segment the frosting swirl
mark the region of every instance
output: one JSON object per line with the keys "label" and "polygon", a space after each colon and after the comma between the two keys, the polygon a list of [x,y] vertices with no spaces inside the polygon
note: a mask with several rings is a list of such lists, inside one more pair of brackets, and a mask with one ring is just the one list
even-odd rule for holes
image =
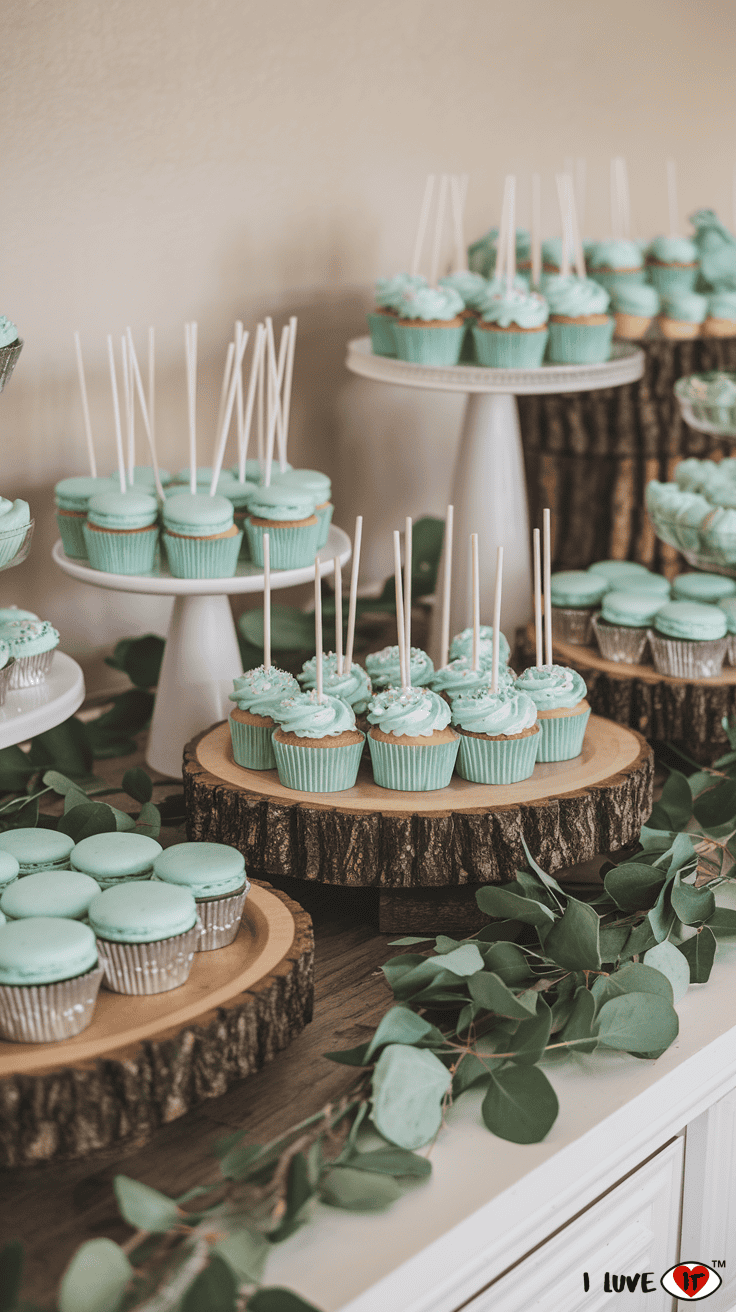
{"label": "frosting swirl", "polygon": [[396,689],[387,689],[375,695],[369,705],[368,720],[383,732],[397,736],[414,736],[431,737],[434,732],[446,728],[451,718],[451,711],[447,703],[427,687],[413,687],[403,691]]}
{"label": "frosting swirl", "polygon": [[404,295],[427,285],[426,279],[422,274],[398,273],[391,277],[378,279],[375,285],[375,300],[377,307],[385,309],[396,310],[399,302]]}
{"label": "frosting swirl", "polygon": [[295,678],[290,674],[271,665],[267,669],[262,665],[234,679],[233,691],[228,697],[235,702],[240,710],[266,717],[276,718],[276,712],[284,698],[299,692],[299,687]]}
{"label": "frosting swirl", "polygon": [[468,270],[459,270],[440,279],[438,286],[451,288],[459,294],[467,308],[476,309],[488,290],[488,282],[481,274]]}
{"label": "frosting swirl", "polygon": [[15,324],[5,316],[0,316],[0,349],[13,344],[18,340],[18,330]]}
{"label": "frosting swirl", "polygon": [[418,320],[426,322],[453,320],[465,309],[463,299],[457,291],[450,287],[423,287],[414,292],[404,293],[396,307],[400,319],[411,321]]}
{"label": "frosting swirl", "polygon": [[655,288],[645,283],[630,282],[616,287],[612,294],[613,306],[614,310],[627,314],[645,316],[654,316],[658,312],[660,305],[660,297]]}
{"label": "frosting swirl", "polygon": [[485,297],[480,307],[483,320],[490,323],[494,323],[503,328],[515,324],[522,328],[531,329],[543,326],[547,321],[549,312],[546,299],[538,293],[517,291],[513,289],[509,292],[503,291]]}
{"label": "frosting swirl", "polygon": [[[365,666],[374,689],[378,690],[389,687],[399,687],[401,683],[401,676],[398,644],[386,647],[377,652],[371,653],[365,657]],[[429,684],[435,669],[432,660],[422,649],[411,647],[410,658],[409,681],[413,686],[420,687]]]}
{"label": "frosting swirl", "polygon": [[673,320],[682,322],[703,323],[708,311],[708,301],[706,297],[698,293],[692,292],[671,293],[662,300],[662,312],[664,316]]}
{"label": "frosting swirl", "polygon": [[560,275],[546,279],[544,290],[551,314],[573,318],[605,313],[610,303],[610,295],[599,283],[592,279],[570,276],[566,278]]}
{"label": "frosting swirl", "polygon": [[537,708],[533,699],[528,694],[507,687],[494,694],[488,689],[482,689],[473,693],[457,695],[452,706],[452,724],[469,732],[485,734],[492,737],[516,735],[533,726],[537,719]]}
{"label": "frosting swirl", "polygon": [[596,242],[587,258],[588,265],[592,269],[629,270],[642,268],[643,262],[641,250],[635,242],[627,240],[610,240]]}
{"label": "frosting swirl", "polygon": [[[459,694],[468,694],[491,686],[492,674],[490,667],[481,667],[478,671],[472,669],[472,657],[459,657],[434,672],[430,686],[437,693],[447,693],[452,702]],[[500,664],[498,675],[499,687],[512,686],[515,676],[508,666]]]}
{"label": "frosting swirl", "polygon": [[0,625],[0,635],[9,646],[11,654],[17,658],[21,658],[41,654],[56,648],[60,639],[59,633],[47,620],[11,620]]}
{"label": "frosting swirl", "polygon": [[[326,692],[347,702],[352,708],[356,715],[365,713],[372,694],[372,687],[370,678],[360,665],[353,663],[350,670],[344,669],[340,675],[337,671],[337,657],[333,652],[323,653],[323,687]],[[300,684],[306,689],[316,688],[316,656],[304,662],[301,673],[297,676]]]}
{"label": "frosting swirl", "polygon": [[557,709],[576,706],[586,696],[587,688],[582,676],[576,671],[567,667],[552,665],[530,667],[517,678],[514,686],[518,691],[526,693],[532,698],[538,710]]}
{"label": "frosting swirl", "polygon": [[324,694],[320,702],[315,689],[307,692],[300,692],[287,697],[280,704],[277,718],[283,733],[292,733],[299,737],[318,739],[329,736],[336,736],[355,729],[355,715],[351,707],[344,701],[337,697]]}
{"label": "frosting swirl", "polygon": [[698,257],[698,249],[694,241],[686,237],[677,237],[662,235],[655,238],[648,247],[646,253],[648,259],[664,265],[672,264],[689,265],[697,263]]}
{"label": "frosting swirl", "polygon": [[732,321],[736,320],[736,291],[722,291],[714,294],[708,298],[708,313],[710,317]]}
{"label": "frosting swirl", "polygon": [[[473,633],[472,627],[468,627],[454,636],[451,643],[449,655],[451,660],[464,656],[472,659]],[[479,662],[483,668],[490,668],[492,661],[492,650],[493,628],[487,625],[479,625]],[[510,658],[510,646],[505,636],[500,632],[499,637],[499,665],[507,665]]]}

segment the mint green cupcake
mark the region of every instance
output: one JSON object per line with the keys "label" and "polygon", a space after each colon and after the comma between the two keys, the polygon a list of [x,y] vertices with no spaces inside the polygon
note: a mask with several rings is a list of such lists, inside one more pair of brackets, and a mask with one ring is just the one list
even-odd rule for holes
{"label": "mint green cupcake", "polygon": [[513,290],[492,293],[479,304],[479,317],[472,328],[476,356],[480,365],[503,368],[536,368],[542,365],[549,334],[546,326],[549,312],[545,298],[537,293]]}
{"label": "mint green cupcake", "polygon": [[235,574],[242,536],[235,526],[233,502],[225,496],[180,492],[169,496],[163,506],[163,539],[171,573],[175,577],[192,579],[229,578]]}
{"label": "mint green cupcake", "polygon": [[[349,671],[344,667],[342,673],[338,673],[336,653],[328,652],[322,656],[323,674],[323,690],[332,696],[338,697],[351,707],[356,716],[365,715],[373,692],[371,680],[366,671],[356,663],[352,663]],[[301,673],[297,677],[299,682],[306,691],[316,688],[316,656],[304,662]]]}
{"label": "mint green cupcake", "polygon": [[19,564],[28,554],[33,527],[28,503],[20,499],[13,501],[0,497],[0,569],[8,568],[12,563]]}
{"label": "mint green cupcake", "polygon": [[649,591],[637,592],[633,585],[625,590],[612,590],[606,593],[602,599],[600,614],[594,617],[593,626],[601,653],[608,661],[640,664],[647,646],[649,629],[659,609],[668,602],[668,598]]}
{"label": "mint green cupcake", "polygon": [[372,353],[375,355],[392,358],[396,357],[396,343],[394,333],[395,313],[387,308],[383,309],[375,308],[367,314]]}
{"label": "mint green cupcake", "polygon": [[[437,694],[444,697],[451,705],[459,694],[468,694],[490,688],[492,681],[492,668],[483,665],[477,670],[473,669],[471,656],[456,658],[434,672],[429,685]],[[499,687],[510,687],[513,683],[515,676],[508,666],[500,664],[498,674]]]}
{"label": "mint green cupcake", "polygon": [[554,762],[572,759],[580,755],[591,710],[586,698],[587,688],[582,676],[573,669],[554,664],[526,669],[516,681],[515,688],[531,697],[537,708],[537,720],[541,731],[537,758],[538,762]]}
{"label": "mint green cupcake", "polygon": [[92,929],[78,921],[48,916],[38,916],[0,924],[0,1037],[13,1042],[28,1043],[52,1043],[68,1039],[90,1025],[103,974]]}
{"label": "mint green cupcake", "polygon": [[314,512],[321,523],[318,538],[318,550],[322,549],[326,544],[334,510],[331,500],[331,481],[328,475],[316,470],[296,468],[284,472],[274,471],[273,481],[285,486],[307,492],[313,497],[315,505]]}
{"label": "mint green cupcake", "polygon": [[123,575],[145,575],[151,573],[155,565],[158,542],[158,503],[155,497],[145,492],[129,491],[124,493],[110,491],[95,495],[89,501],[86,521],[83,531],[90,566],[98,571]]}
{"label": "mint green cupcake", "polygon": [[674,600],[685,600],[716,604],[720,603],[723,599],[736,596],[736,580],[723,575],[694,572],[687,572],[675,577],[672,586],[672,596]]}
{"label": "mint green cupcake", "polygon": [[646,252],[647,273],[651,282],[659,294],[664,297],[690,292],[694,290],[699,268],[699,260],[698,247],[694,241],[686,237],[659,236],[652,241]]}
{"label": "mint green cupcake", "polygon": [[589,277],[600,284],[609,294],[613,294],[630,286],[645,283],[646,276],[641,248],[633,241],[622,239],[595,242],[586,260]]}
{"label": "mint green cupcake", "polygon": [[78,871],[63,870],[59,871],[42,871],[16,880],[4,889],[0,898],[0,909],[8,919],[23,919],[42,916],[60,917],[65,919],[84,920],[93,897],[101,891],[100,886],[94,878]]}
{"label": "mint green cupcake", "polygon": [[[18,867],[17,874],[22,877],[43,871],[67,870],[74,845],[73,839],[60,831],[29,827],[20,827],[0,833],[0,857],[4,862],[7,855]],[[0,872],[0,885],[3,876]],[[4,868],[0,864],[0,871]]]}
{"label": "mint green cupcake", "polygon": [[97,938],[100,961],[104,969],[106,987],[113,992],[131,995],[151,995],[169,991],[185,983],[190,973],[200,934],[200,926],[195,899],[190,888],[170,883],[149,880],[145,882],[122,882],[99,893],[89,906],[89,923]]}
{"label": "mint green cupcake", "polygon": [[200,924],[200,933],[196,948],[198,952],[216,950],[233,942],[237,935],[250,885],[246,874],[244,857],[237,848],[225,844],[202,842],[185,842],[168,847],[154,862],[153,880],[189,888],[194,897]]}
{"label": "mint green cupcake", "polygon": [[388,278],[378,278],[375,287],[375,309],[367,314],[373,354],[390,357],[395,357],[397,353],[394,332],[398,303],[406,292],[415,291],[427,285],[426,278],[418,274],[400,273]]}
{"label": "mint green cupcake", "polygon": [[[373,690],[379,691],[389,687],[399,687],[401,683],[401,673],[399,649],[397,644],[369,654],[365,657],[365,667],[370,678]],[[434,665],[428,654],[419,648],[410,647],[409,683],[416,688],[429,685],[434,675]]]}
{"label": "mint green cupcake", "polygon": [[448,703],[427,687],[411,687],[405,690],[390,688],[376,694],[369,705],[368,720],[371,725],[368,741],[375,782],[381,787],[399,791],[431,791],[448,787],[458,754],[460,736],[450,725],[451,713]]}
{"label": "mint green cupcake", "polygon": [[84,537],[84,528],[90,499],[98,494],[116,490],[116,486],[112,478],[82,476],[63,479],[55,485],[56,517],[65,554],[72,559],[87,560],[87,549]]}
{"label": "mint green cupcake", "polygon": [[314,493],[286,483],[279,479],[267,487],[261,486],[251,496],[246,527],[253,562],[263,569],[263,535],[268,531],[270,547],[270,565],[272,570],[287,570],[313,566],[322,532],[320,520],[315,511]]}
{"label": "mint green cupcake", "polygon": [[103,892],[124,883],[148,881],[152,874],[153,861],[162,851],[161,844],[148,836],[125,831],[95,834],[83,839],[72,848],[69,860],[71,868],[92,876],[98,883]]}
{"label": "mint green cupcake", "polygon": [[262,665],[234,679],[234,690],[229,696],[237,705],[228,718],[234,759],[237,764],[249,769],[266,770],[276,768],[276,763],[272,741],[273,732],[277,726],[276,713],[282,700],[299,692],[299,685],[294,677],[272,665],[267,669]]}
{"label": "mint green cupcake", "polygon": [[[449,653],[451,661],[464,656],[472,658],[473,634],[473,628],[469,627],[452,637]],[[493,647],[493,627],[486,625],[479,625],[479,663],[485,669],[491,668]],[[499,639],[499,661],[501,665],[507,665],[510,659],[510,646],[504,634],[500,632]]]}
{"label": "mint green cupcake", "polygon": [[38,685],[45,681],[52,665],[55,651],[59,643],[60,635],[48,620],[11,620],[0,624],[0,639],[8,646],[11,659],[3,668],[11,667],[6,687],[14,690]]}
{"label": "mint green cupcake", "polygon": [[426,287],[404,295],[398,305],[394,333],[397,355],[406,362],[435,366],[453,366],[458,364],[466,332],[466,322],[463,316],[464,304],[462,297],[451,287],[434,288]]}
{"label": "mint green cupcake", "polygon": [[551,363],[568,364],[600,363],[609,359],[615,321],[607,313],[610,300],[610,294],[593,279],[559,276],[546,279],[544,291],[549,305],[549,335],[547,358]]}
{"label": "mint green cupcake", "polygon": [[512,687],[504,687],[494,694],[488,687],[471,693],[458,695],[452,702],[452,724],[460,733],[457,772],[461,777],[473,782],[501,785],[519,782],[530,777],[535,765],[540,738],[536,706],[530,697],[517,691]]}
{"label": "mint green cupcake", "polygon": [[553,572],[550,582],[552,628],[553,636],[561,641],[584,646],[590,642],[592,633],[592,619],[596,609],[609,586],[607,579],[588,571],[576,571]]}
{"label": "mint green cupcake", "polygon": [[324,693],[320,701],[316,689],[288,697],[281,702],[278,711],[279,726],[273,734],[273,745],[280,783],[287,788],[306,793],[319,793],[345,791],[355,785],[366,736],[355,727],[355,715],[350,706],[339,698]]}
{"label": "mint green cupcake", "polygon": [[719,606],[682,600],[666,603],[655,615],[649,637],[655,669],[659,673],[685,679],[715,677],[720,674],[728,647],[728,627],[725,613]]}

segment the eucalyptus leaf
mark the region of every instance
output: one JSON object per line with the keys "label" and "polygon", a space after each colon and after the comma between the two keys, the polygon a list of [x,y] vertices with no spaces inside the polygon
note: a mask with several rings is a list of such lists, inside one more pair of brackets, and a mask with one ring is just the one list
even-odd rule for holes
{"label": "eucalyptus leaf", "polygon": [[712,916],[715,910],[715,898],[713,892],[706,887],[698,888],[692,884],[682,882],[679,870],[673,882],[670,894],[671,905],[680,920],[687,925],[701,924]]}
{"label": "eucalyptus leaf", "polygon": [[[65,815],[76,806],[84,805],[90,800],[85,792],[80,788],[73,784],[66,792],[64,796],[64,801],[63,814]],[[48,774],[54,772],[46,772]]]}
{"label": "eucalyptus leaf", "polygon": [[376,1065],[372,1079],[372,1119],[379,1132],[390,1142],[407,1149],[417,1149],[432,1139],[440,1127],[442,1118],[441,1102],[451,1083],[451,1075],[436,1055],[428,1050],[399,1044],[386,1046]]}
{"label": "eucalyptus leaf", "polygon": [[61,796],[67,796],[70,792],[75,793],[81,791],[76,783],[63,774],[55,770],[50,769],[45,771],[42,777],[42,782],[44,786],[52,789]]}
{"label": "eucalyptus leaf", "polygon": [[668,879],[663,886],[655,904],[646,915],[653,934],[658,943],[667,939],[672,929],[676,917],[670,903],[670,894],[672,881]]}
{"label": "eucalyptus leaf", "polygon": [[[597,1046],[597,1038],[593,1037],[593,1026],[596,1008],[596,1001],[590,990],[584,987],[580,987],[576,991],[569,1020],[560,1037],[563,1042],[574,1043],[573,1052],[591,1053]],[[590,1043],[581,1043],[580,1040],[591,1038]]]}
{"label": "eucalyptus leaf", "polygon": [[232,1136],[228,1136],[226,1142],[233,1141],[221,1157],[220,1170],[223,1177],[229,1179],[239,1180],[244,1178],[264,1151],[263,1145],[253,1144],[242,1144],[242,1133],[238,1132]]}
{"label": "eucalyptus leaf", "polygon": [[462,945],[462,941],[446,935],[438,935],[435,940],[435,946],[434,951],[438,954],[442,955],[447,954]]}
{"label": "eucalyptus leaf", "polygon": [[[648,825],[644,825],[640,831],[639,842],[645,852],[663,853],[670,850],[675,834],[667,827],[664,831]],[[642,854],[637,854],[640,860]]]}
{"label": "eucalyptus leaf", "polygon": [[406,1149],[394,1148],[381,1148],[364,1152],[354,1152],[346,1164],[356,1170],[393,1176],[399,1178],[409,1177],[418,1178],[426,1178],[431,1174],[432,1168],[430,1160]]}
{"label": "eucalyptus leaf", "polygon": [[590,991],[598,1010],[610,999],[632,993],[651,993],[662,997],[671,1004],[673,997],[672,983],[661,972],[642,963],[630,963],[608,976],[599,976],[594,982]]}
{"label": "eucalyptus leaf", "polygon": [[116,646],[112,657],[107,659],[108,664],[125,672],[137,689],[146,689],[156,686],[159,678],[165,643],[163,638],[153,634],[148,634],[138,638],[122,639]]}
{"label": "eucalyptus leaf", "polygon": [[103,803],[95,802],[87,802],[75,806],[58,821],[58,829],[73,839],[76,844],[86,837],[103,832],[115,832],[117,827],[112,808]]}
{"label": "eucalyptus leaf", "polygon": [[664,786],[658,802],[654,806],[648,822],[649,827],[679,831],[685,828],[692,815],[693,801],[687,777],[677,770],[672,770]]}
{"label": "eucalyptus leaf", "polygon": [[716,906],[715,911],[708,921],[708,925],[714,934],[726,937],[736,935],[736,911],[726,907]]}
{"label": "eucalyptus leaf", "polygon": [[546,888],[564,897],[564,891],[560,885],[554,878],[544,871],[534,859],[522,834],[520,836],[522,845],[528,861],[532,869]]}
{"label": "eucalyptus leaf", "polygon": [[158,839],[161,828],[161,816],[158,807],[151,802],[145,802],[142,807],[136,822],[133,826],[136,832],[154,839]]}
{"label": "eucalyptus leaf", "polygon": [[119,1245],[107,1238],[100,1237],[86,1241],[75,1253],[61,1280],[58,1298],[58,1312],[118,1312],[128,1283],[133,1273],[133,1267]]}
{"label": "eucalyptus leaf", "polygon": [[427,943],[433,941],[431,936],[408,936],[406,937],[391,941],[387,946],[404,946],[415,945],[421,943]]}
{"label": "eucalyptus leaf", "polygon": [[149,775],[141,767],[135,767],[125,772],[122,781],[122,787],[125,792],[136,801],[142,804],[150,802],[153,794],[153,783]]}
{"label": "eucalyptus leaf", "polygon": [[491,1070],[495,1066],[503,1064],[504,1059],[499,1059],[484,1057],[482,1061],[474,1052],[464,1053],[459,1061],[453,1078],[452,1089],[454,1099],[458,1097],[469,1088],[482,1081],[489,1079]]}
{"label": "eucalyptus leaf", "polygon": [[538,993],[528,992],[517,997],[498,976],[490,972],[484,971],[473,976],[468,983],[469,992],[473,1000],[489,1011],[497,1015],[504,1016],[519,1020],[528,1020],[530,1016],[536,1014]]}
{"label": "eucalyptus leaf", "polygon": [[[314,616],[296,608],[271,603],[271,641],[272,649],[278,651],[314,651],[315,643]],[[238,628],[248,643],[262,651],[264,643],[263,616],[262,606],[243,613],[238,622]]]}
{"label": "eucalyptus leaf", "polygon": [[602,926],[600,932],[600,951],[602,962],[616,962],[623,950],[630,935],[630,926]]}
{"label": "eucalyptus leaf", "polygon": [[499,976],[503,982],[512,987],[517,986],[530,979],[530,967],[526,956],[519,947],[512,943],[504,942],[497,942],[481,949],[485,969]]}
{"label": "eucalyptus leaf", "polygon": [[550,908],[538,901],[524,897],[503,887],[492,885],[486,885],[476,891],[476,901],[481,911],[488,915],[505,919],[512,919],[540,927],[548,928],[554,921],[555,917]]}
{"label": "eucalyptus leaf", "polygon": [[116,1175],[113,1181],[113,1188],[120,1213],[127,1222],[136,1229],[157,1233],[165,1232],[180,1221],[179,1209],[175,1201],[149,1186],[123,1175]]}
{"label": "eucalyptus leaf", "polygon": [[558,965],[573,970],[598,970],[601,964],[599,938],[600,920],[594,909],[569,896],[563,915],[554,924],[545,938],[545,955],[552,958]]}
{"label": "eucalyptus leaf", "polygon": [[483,969],[484,962],[479,949],[475,943],[465,943],[460,946],[446,953],[442,954],[441,961],[442,968],[459,977],[468,977]]}
{"label": "eucalyptus leaf", "polygon": [[[317,1308],[286,1288],[273,1286],[260,1288],[248,1299],[248,1312],[320,1312]],[[197,1312],[206,1312],[203,1308]]]}
{"label": "eucalyptus leaf", "polygon": [[635,955],[639,957],[658,941],[654,933],[648,916],[646,916],[639,925],[633,927],[626,940],[624,947],[621,951],[621,956],[623,960],[629,959]]}
{"label": "eucalyptus leaf", "polygon": [[512,1065],[491,1073],[490,1084],[482,1103],[482,1115],[487,1128],[499,1137],[512,1142],[522,1144],[539,1142],[545,1137],[557,1117],[559,1107],[557,1098],[548,1079],[537,1065]]}
{"label": "eucalyptus leaf", "polygon": [[476,941],[479,945],[489,943],[502,942],[514,942],[519,938],[524,926],[518,919],[504,919],[485,926],[474,936]]}
{"label": "eucalyptus leaf", "polygon": [[232,1269],[227,1261],[215,1252],[211,1252],[208,1264],[195,1278],[180,1303],[180,1312],[203,1312],[203,1308],[210,1312],[237,1312],[238,1298],[238,1282]]}
{"label": "eucalyptus leaf", "polygon": [[29,760],[28,754],[15,745],[0,750],[0,792],[20,792],[24,790],[28,781],[36,772],[38,767]]}
{"label": "eucalyptus leaf", "polygon": [[651,906],[666,878],[665,873],[659,868],[634,862],[620,864],[608,872],[604,879],[604,887],[620,909],[627,911],[646,910]]}
{"label": "eucalyptus leaf", "polygon": [[[244,1227],[234,1231],[216,1244],[213,1248],[213,1252],[223,1258],[236,1273],[240,1280],[245,1283],[257,1283],[261,1280],[270,1248],[267,1239],[257,1231]],[[218,1217],[218,1229],[220,1224]]]}
{"label": "eucalyptus leaf", "polygon": [[444,1041],[440,1031],[409,1008],[404,1006],[393,1006],[382,1018],[366,1050],[363,1064],[368,1064],[379,1049],[389,1043],[413,1044],[432,1036],[440,1043]]}
{"label": "eucalyptus leaf", "polygon": [[323,1054],[325,1058],[339,1064],[354,1066],[362,1066],[366,1064],[366,1055],[370,1044],[366,1042],[351,1049],[328,1052]]}
{"label": "eucalyptus leaf", "polygon": [[644,955],[643,964],[659,971],[669,980],[673,991],[673,1003],[679,1002],[686,992],[690,981],[690,971],[689,964],[677,947],[666,940],[657,944]]}
{"label": "eucalyptus leaf", "polygon": [[333,1167],[325,1179],[320,1192],[321,1201],[331,1206],[348,1210],[362,1212],[383,1211],[394,1203],[402,1194],[402,1188],[390,1175],[374,1173],[359,1169],[352,1165]]}
{"label": "eucalyptus leaf", "polygon": [[[12,828],[23,827],[33,828],[39,824],[39,804],[37,796],[18,798],[10,805],[5,807],[0,815],[0,829],[4,830]],[[55,820],[52,825],[57,828]]]}
{"label": "eucalyptus leaf", "polygon": [[552,1020],[552,1012],[544,998],[540,995],[537,1005],[537,1014],[528,1020],[521,1022],[508,1046],[508,1050],[514,1052],[513,1061],[520,1064],[531,1065],[539,1061],[546,1048],[550,1036]]}
{"label": "eucalyptus leaf", "polygon": [[690,983],[706,983],[710,976],[715,957],[718,942],[709,926],[705,925],[692,937],[680,945],[677,950],[681,953],[688,963],[690,979]]}
{"label": "eucalyptus leaf", "polygon": [[665,1050],[677,1037],[679,1026],[677,1014],[669,1001],[655,994],[631,993],[605,1002],[596,1019],[596,1031],[601,1043],[612,1048],[631,1052],[648,1053]]}
{"label": "eucalyptus leaf", "polygon": [[696,819],[703,828],[707,829],[724,824],[736,818],[736,780],[730,779],[723,779],[716,782],[714,778],[715,786],[700,794],[694,803],[693,811]]}

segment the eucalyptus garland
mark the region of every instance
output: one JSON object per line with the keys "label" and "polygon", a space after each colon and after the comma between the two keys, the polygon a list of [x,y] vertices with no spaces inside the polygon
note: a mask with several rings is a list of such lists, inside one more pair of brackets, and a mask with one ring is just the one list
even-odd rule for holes
{"label": "eucalyptus garland", "polygon": [[[432,1173],[428,1154],[451,1104],[472,1087],[483,1089],[482,1116],[489,1132],[516,1143],[539,1142],[558,1116],[558,1100],[541,1062],[602,1047],[656,1060],[679,1033],[675,1005],[690,984],[708,981],[721,935],[736,935],[736,911],[716,905],[715,890],[736,877],[736,728],[724,723],[732,749],[711,768],[671,772],[633,856],[608,865],[601,885],[574,896],[538,865],[526,847],[527,865],[509,885],[484,887],[476,893],[479,908],[494,920],[467,939],[406,937],[391,945],[405,949],[382,967],[394,1000],[368,1043],[325,1056],[355,1069],[355,1081],[338,1105],[329,1105],[266,1145],[249,1143],[241,1132],[230,1135],[217,1146],[220,1180],[173,1199],[122,1175],[113,1182],[118,1209],[134,1233],[124,1246],[102,1237],[87,1241],[73,1256],[59,1288],[57,1312],[312,1312],[316,1311],[295,1293],[264,1283],[268,1253],[310,1219],[319,1204],[359,1212],[381,1211]],[[0,1306],[8,1312],[43,1312],[21,1299],[22,1250],[12,1242],[0,1252]],[[46,772],[44,785],[64,793],[67,824],[99,820],[84,809],[93,804],[70,781]],[[152,805],[144,771],[126,775],[128,792],[142,803],[137,828],[149,825]]]}

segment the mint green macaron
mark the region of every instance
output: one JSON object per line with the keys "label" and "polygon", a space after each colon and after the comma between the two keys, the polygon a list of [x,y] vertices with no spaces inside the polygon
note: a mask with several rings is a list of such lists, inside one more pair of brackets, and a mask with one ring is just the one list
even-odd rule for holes
{"label": "mint green macaron", "polygon": [[723,575],[694,572],[689,572],[678,576],[673,582],[672,589],[673,598],[679,600],[688,600],[716,604],[723,599],[736,596],[736,581]]}
{"label": "mint green macaron", "polygon": [[20,865],[16,857],[9,852],[0,849],[0,894],[12,883],[18,879],[20,869]]}
{"label": "mint green macaron", "polygon": [[601,605],[602,618],[610,624],[638,628],[644,628],[649,626],[664,603],[662,598],[647,592],[638,592],[633,591],[609,591],[603,598]]}
{"label": "mint green macaron", "polygon": [[656,614],[653,626],[657,632],[667,636],[693,641],[717,640],[725,636],[727,629],[726,615],[722,609],[718,606],[686,601],[674,601],[665,604]]}
{"label": "mint green macaron", "polygon": [[227,497],[218,495],[210,496],[205,493],[197,493],[179,492],[168,497],[163,508],[163,520],[165,528],[174,534],[185,537],[207,537],[225,533],[232,528],[234,519],[233,504]]}
{"label": "mint green macaron", "polygon": [[40,828],[22,827],[10,830],[0,834],[0,850],[9,854],[18,861],[20,875],[26,875],[44,870],[67,868],[74,845],[74,840],[62,832]]}
{"label": "mint green macaron", "polygon": [[592,564],[589,568],[589,572],[598,574],[607,579],[611,586],[618,583],[623,578],[629,576],[649,573],[645,566],[638,563],[625,560],[604,560]]}
{"label": "mint green macaron", "polygon": [[188,887],[196,898],[221,897],[240,890],[246,882],[245,860],[242,854],[233,846],[206,842],[189,842],[175,845],[162,852],[155,860],[153,865],[154,879],[173,884]]}
{"label": "mint green macaron", "polygon": [[329,476],[320,471],[309,469],[294,468],[286,470],[282,473],[276,468],[272,476],[274,482],[314,494],[316,504],[329,500],[331,492],[331,481]]}
{"label": "mint green macaron", "polygon": [[77,871],[44,871],[16,880],[5,889],[0,897],[0,909],[8,918],[21,919],[41,916],[83,919],[94,896],[101,891],[100,886],[92,877]]}
{"label": "mint green macaron", "polygon": [[119,530],[135,530],[149,527],[156,523],[158,512],[158,504],[155,497],[143,491],[110,492],[94,495],[89,502],[87,512],[88,522],[100,528]]}
{"label": "mint green macaron", "polygon": [[314,491],[285,483],[285,475],[279,481],[268,486],[259,486],[253,493],[249,502],[249,509],[252,516],[261,519],[279,521],[297,521],[307,519],[314,514],[317,501]]}
{"label": "mint green macaron", "polygon": [[72,848],[70,860],[71,868],[96,878],[102,890],[124,880],[150,880],[153,862],[163,849],[157,841],[146,836],[129,832],[107,832],[85,838]]}
{"label": "mint green macaron", "polygon": [[93,899],[89,908],[89,922],[98,937],[120,943],[153,943],[179,935],[193,928],[197,921],[196,903],[191,889],[174,884],[155,881],[123,883],[102,892]]}
{"label": "mint green macaron", "polygon": [[56,918],[46,916],[12,921],[0,926],[0,984],[15,986],[41,985],[74,978],[91,970],[97,963],[97,949],[94,934],[90,928],[76,920]]}
{"label": "mint green macaron", "polygon": [[[736,597],[730,597],[722,600],[718,603],[719,608],[723,610],[726,616],[728,630],[729,634],[736,634]],[[0,879],[3,878],[0,871]]]}
{"label": "mint green macaron", "polygon": [[598,604],[609,586],[608,581],[603,577],[587,571],[562,571],[551,575],[550,586],[551,603],[553,607],[590,607]]}
{"label": "mint green macaron", "polygon": [[671,587],[669,581],[661,575],[646,572],[642,573],[628,574],[615,580],[610,586],[618,592],[633,591],[639,593],[646,593],[660,598],[664,601],[669,599],[671,594]]}

